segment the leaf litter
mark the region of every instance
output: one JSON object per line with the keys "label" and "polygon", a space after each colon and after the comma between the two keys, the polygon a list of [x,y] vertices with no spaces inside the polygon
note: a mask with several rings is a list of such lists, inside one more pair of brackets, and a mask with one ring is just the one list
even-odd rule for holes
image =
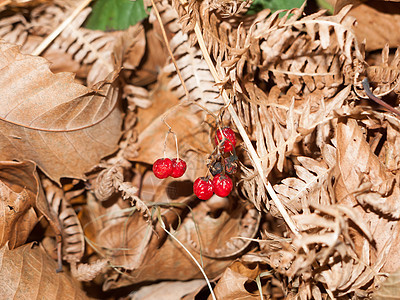
{"label": "leaf litter", "polygon": [[[10,1],[0,7],[0,79],[2,91],[0,118],[0,194],[0,274],[4,284],[0,285],[0,294],[9,298],[84,299],[145,299],[160,298],[160,287],[174,299],[336,299],[397,297],[400,228],[399,219],[400,122],[397,114],[400,70],[397,35],[381,35],[368,25],[373,18],[388,32],[392,23],[398,22],[398,3],[389,2],[396,10],[381,10],[388,2],[378,1],[351,6],[351,1],[331,1],[335,8],[335,14],[309,9],[305,2],[301,7],[271,12],[268,8],[249,15],[250,1],[144,1],[144,8],[149,8],[149,18],[121,31],[99,31],[83,27],[91,11],[86,0],[66,3],[58,1]],[[202,202],[193,193],[193,183],[197,177],[210,176],[208,165],[233,157],[239,170],[233,175],[234,189],[226,198],[213,197]],[[157,179],[152,172],[151,163],[162,157],[179,157],[187,162],[187,172],[180,178]],[[236,132],[237,147],[224,157],[214,139],[216,130],[227,126]],[[386,108],[375,103],[375,96],[386,102]]]}

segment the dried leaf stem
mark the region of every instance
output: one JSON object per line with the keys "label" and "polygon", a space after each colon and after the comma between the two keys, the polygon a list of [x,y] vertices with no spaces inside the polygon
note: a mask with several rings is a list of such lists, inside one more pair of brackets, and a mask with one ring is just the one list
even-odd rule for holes
{"label": "dried leaf stem", "polygon": [[[254,163],[258,173],[262,180],[265,187],[282,216],[290,229],[296,236],[300,238],[301,236],[297,227],[287,212],[285,208],[277,196],[272,186],[269,181],[265,178],[264,173],[262,167],[261,161],[252,144],[239,118],[231,104],[231,102],[227,93],[223,88],[221,93],[225,104],[249,152],[251,158]],[[207,63],[217,85],[222,82],[221,81],[214,65],[207,50],[202,34],[199,24],[196,22],[194,29],[201,50],[203,54],[204,58]]]}
{"label": "dried leaf stem", "polygon": [[369,82],[367,78],[365,78],[362,82],[363,87],[366,94],[369,98],[385,108],[391,112],[395,114],[400,117],[400,112],[379,98],[377,97],[371,92]]}
{"label": "dried leaf stem", "polygon": [[34,55],[40,55],[49,45],[75,18],[86,6],[88,6],[91,1],[92,0],[84,0],[83,2],[76,7],[69,17],[64,20],[51,34],[47,36],[31,54]]}

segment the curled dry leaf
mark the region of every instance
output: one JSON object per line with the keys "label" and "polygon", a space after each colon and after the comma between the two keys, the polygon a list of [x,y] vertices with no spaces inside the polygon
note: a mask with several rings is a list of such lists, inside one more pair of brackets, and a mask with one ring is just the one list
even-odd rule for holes
{"label": "curled dry leaf", "polygon": [[[251,206],[239,206],[234,209],[224,209],[222,213],[217,217],[212,216],[219,210],[213,211],[208,211],[210,206],[204,203],[197,208],[192,220],[189,219],[183,224],[187,231],[187,240],[190,245],[190,248],[196,251],[200,254],[212,258],[232,258],[241,254],[250,245],[251,239],[257,234],[261,216],[257,210]],[[217,199],[212,198],[206,202],[210,202]],[[197,225],[199,232],[195,231]],[[212,197],[217,198],[217,196]]]}
{"label": "curled dry leaf", "polygon": [[395,270],[397,271],[387,275],[389,276],[385,280],[384,278],[382,283],[381,283],[379,288],[371,294],[371,299],[375,300],[396,299],[400,293],[400,274],[399,270]]}
{"label": "curled dry leaf", "polygon": [[57,265],[46,253],[41,247],[35,246],[33,243],[24,245],[13,250],[9,250],[6,244],[0,250],[0,278],[2,278],[2,283],[0,286],[0,294],[3,299],[50,299],[84,300],[88,299],[84,292],[80,288],[76,281],[65,273],[60,273],[56,274]]}
{"label": "curled dry leaf", "polygon": [[4,246],[8,241],[8,246],[11,250],[25,243],[31,231],[38,221],[38,217],[35,211],[36,201],[46,201],[43,198],[43,193],[40,193],[40,184],[35,169],[35,165],[31,162],[0,162],[0,221],[0,246]]}
{"label": "curled dry leaf", "polygon": [[232,299],[260,299],[260,295],[259,292],[252,293],[248,291],[245,285],[247,283],[253,282],[259,274],[259,269],[257,265],[255,268],[250,268],[244,265],[240,261],[236,261],[225,270],[214,289],[215,295],[218,299],[225,300]]}
{"label": "curled dry leaf", "polygon": [[118,72],[114,72],[104,81],[94,86],[92,90],[74,82],[72,74],[64,73],[54,74],[50,72],[47,61],[43,58],[20,54],[18,47],[2,42],[0,46],[0,86],[2,86],[2,96],[0,114],[0,130],[2,134],[0,141],[0,159],[7,160],[17,159],[22,160],[27,159],[35,161],[42,170],[52,179],[57,182],[62,177],[84,178],[84,173],[88,171],[104,156],[116,150],[121,131],[121,113],[118,107],[118,89],[114,81]]}
{"label": "curled dry leaf", "polygon": [[[374,241],[373,245],[366,243],[362,235],[356,231],[352,232],[356,247],[355,251],[361,256],[369,250],[372,254],[370,264],[375,264],[389,272],[396,270],[399,266],[398,256],[400,251],[396,245],[400,238],[400,231],[398,222],[385,218],[384,215],[374,212],[370,212],[367,207],[361,207],[357,205],[356,197],[363,182],[367,181],[371,184],[371,188],[364,193],[377,193],[381,195],[385,195],[389,193],[392,187],[391,174],[387,172],[384,166],[370,148],[361,129],[356,120],[348,119],[347,124],[341,123],[338,126],[338,132],[337,136],[338,142],[337,153],[340,172],[340,176],[335,187],[335,191],[338,201],[354,207],[362,217],[368,226],[368,230],[372,232],[372,236]],[[370,196],[365,195],[359,199],[363,200],[367,197],[374,197],[374,194]]]}
{"label": "curled dry leaf", "polygon": [[[400,9],[398,3],[395,1],[388,1],[375,0],[364,3],[361,1],[355,1],[357,2],[352,8],[349,13],[349,15],[357,19],[357,26],[355,26],[354,31],[359,42],[366,40],[366,50],[371,51],[384,48],[385,44],[389,43],[390,47],[394,48],[398,47],[400,40],[400,34],[396,31],[392,30],[400,25]],[[336,10],[354,1],[345,0],[337,2],[335,9]]]}
{"label": "curled dry leaf", "polygon": [[152,230],[148,221],[140,213],[136,212],[132,209],[131,212],[127,212],[112,223],[101,230],[97,235],[96,240],[97,238],[96,244],[105,250],[105,255],[113,266],[117,266],[129,270],[137,269],[142,264],[144,256],[146,255],[148,243],[152,235]]}

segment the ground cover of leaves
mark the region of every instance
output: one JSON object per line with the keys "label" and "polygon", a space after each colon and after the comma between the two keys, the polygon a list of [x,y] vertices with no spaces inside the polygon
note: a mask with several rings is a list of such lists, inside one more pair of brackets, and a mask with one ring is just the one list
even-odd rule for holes
{"label": "ground cover of leaves", "polygon": [[[223,1],[163,0],[145,1],[140,13],[150,12],[148,17],[125,30],[95,30],[84,27],[92,8],[87,1],[41,1],[4,1],[0,3],[0,220],[0,299],[356,299],[363,298],[386,299],[399,297],[400,241],[400,149],[399,84],[400,66],[399,33],[400,5],[395,1],[329,1],[335,11],[319,10],[313,1],[298,8],[272,12],[267,9],[248,15],[252,0]],[[237,146],[229,155],[237,155],[237,171],[232,177],[234,189],[226,198],[213,196],[202,202],[193,193],[193,183],[198,177],[210,176],[209,165],[221,158],[220,148],[214,144],[215,130],[226,126],[235,131]],[[152,163],[163,156],[174,158],[178,155],[187,162],[187,170],[182,178],[157,179],[152,172]],[[376,103],[380,98],[386,103],[386,108]]]}

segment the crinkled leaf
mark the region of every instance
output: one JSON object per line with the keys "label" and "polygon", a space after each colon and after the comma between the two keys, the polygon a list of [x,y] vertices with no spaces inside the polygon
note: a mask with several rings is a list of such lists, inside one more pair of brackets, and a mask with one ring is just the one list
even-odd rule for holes
{"label": "crinkled leaf", "polygon": [[391,299],[397,299],[399,294],[400,294],[400,270],[397,270],[396,272],[389,274],[388,278],[384,281],[378,290],[376,291],[371,295],[372,299],[376,300]]}
{"label": "crinkled leaf", "polygon": [[31,231],[38,220],[36,213],[34,209],[36,201],[39,196],[39,183],[35,169],[35,165],[30,162],[0,162],[0,246],[4,246],[7,242],[10,249],[20,246],[26,241]]}
{"label": "crinkled leaf", "polygon": [[45,253],[42,248],[31,244],[27,244],[10,251],[6,245],[0,248],[0,276],[2,283],[0,286],[0,294],[2,299],[46,299],[51,300],[53,299],[80,300],[88,299],[83,291],[79,289],[79,284],[65,273],[60,273],[56,274],[57,263]]}
{"label": "crinkled leaf", "polygon": [[110,74],[107,80],[96,85],[93,90],[75,82],[72,74],[68,73],[53,74],[49,69],[49,64],[44,58],[21,54],[18,47],[2,42],[0,46],[0,83],[2,95],[0,104],[0,160],[33,160],[53,181],[59,181],[60,177],[84,178],[84,173],[92,168],[100,159],[116,150],[121,131],[121,113],[117,106],[118,96],[118,89],[113,82],[117,73]]}

